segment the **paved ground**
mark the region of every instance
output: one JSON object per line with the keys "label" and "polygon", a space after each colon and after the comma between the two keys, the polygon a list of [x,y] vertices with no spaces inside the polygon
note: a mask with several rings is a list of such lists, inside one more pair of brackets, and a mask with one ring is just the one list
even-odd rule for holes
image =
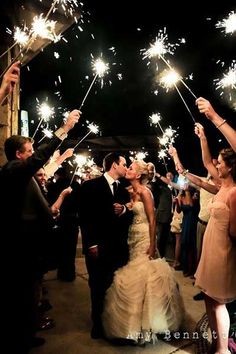
{"label": "paved ground", "polygon": [[43,337],[47,340],[44,346],[31,350],[31,354],[102,354],[134,353],[152,354],[195,353],[196,347],[194,341],[192,341],[192,333],[195,332],[196,325],[204,313],[204,305],[203,301],[193,301],[192,297],[199,291],[193,285],[193,279],[182,277],[182,271],[175,272],[184,300],[186,310],[185,327],[190,334],[190,338],[167,341],[159,340],[156,345],[149,344],[144,347],[120,346],[114,346],[104,340],[92,340],[90,337],[90,329],[91,325],[90,318],[90,304],[89,291],[87,281],[87,275],[83,257],[82,258],[80,250],[78,250],[77,267],[77,277],[75,281],[71,283],[62,282],[57,280],[56,275],[54,271],[48,273],[46,277],[46,285],[49,291],[49,297],[53,307],[47,314],[54,319],[56,323],[55,328],[39,332],[38,335]]}

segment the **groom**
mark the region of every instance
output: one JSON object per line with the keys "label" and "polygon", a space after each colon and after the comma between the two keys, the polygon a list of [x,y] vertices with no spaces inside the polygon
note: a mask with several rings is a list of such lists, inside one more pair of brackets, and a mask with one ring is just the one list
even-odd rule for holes
{"label": "groom", "polygon": [[94,339],[102,338],[103,334],[101,319],[101,315],[103,311],[103,304],[106,291],[112,283],[114,271],[128,262],[128,246],[127,241],[128,231],[128,227],[131,222],[133,214],[126,208],[125,204],[130,200],[128,192],[120,183],[118,179],[126,175],[127,167],[125,158],[117,153],[110,153],[103,159],[103,166],[105,173],[100,177],[86,181],[82,184],[80,197],[81,199],[80,214],[83,251],[89,276],[89,283],[91,299],[93,327],[90,336]]}

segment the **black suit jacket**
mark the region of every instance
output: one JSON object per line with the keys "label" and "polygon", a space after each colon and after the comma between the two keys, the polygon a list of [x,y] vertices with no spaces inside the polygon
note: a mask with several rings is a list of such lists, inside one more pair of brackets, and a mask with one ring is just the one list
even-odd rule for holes
{"label": "black suit jacket", "polygon": [[113,203],[125,204],[130,200],[128,191],[119,183],[115,198],[113,195],[109,185],[105,177],[103,176],[84,182],[81,187],[80,194],[80,223],[82,235],[83,251],[86,254],[89,248],[94,245],[97,245],[99,250],[100,255],[108,258],[117,257],[117,262],[126,263],[128,254],[128,247],[127,243],[128,229],[130,223],[132,219],[133,213],[126,208],[126,212],[120,216],[115,215],[114,210]]}
{"label": "black suit jacket", "polygon": [[2,236],[2,245],[6,256],[10,262],[15,262],[18,268],[24,266],[28,273],[33,266],[31,268],[35,252],[39,247],[37,234],[41,234],[41,238],[45,232],[43,225],[47,225],[50,218],[49,211],[42,195],[40,191],[32,177],[46,162],[62,141],[54,135],[48,144],[44,144],[39,147],[31,157],[24,161],[17,159],[6,163],[3,167],[0,174],[0,191],[2,207],[1,219],[0,219],[2,227],[5,230]]}

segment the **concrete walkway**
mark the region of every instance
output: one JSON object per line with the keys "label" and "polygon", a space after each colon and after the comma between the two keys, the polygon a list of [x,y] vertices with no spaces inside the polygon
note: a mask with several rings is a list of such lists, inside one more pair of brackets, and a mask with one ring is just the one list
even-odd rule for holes
{"label": "concrete walkway", "polygon": [[90,330],[91,326],[90,317],[90,300],[86,269],[84,262],[84,258],[80,255],[76,260],[77,266],[77,277],[75,281],[70,283],[61,282],[57,280],[55,271],[49,272],[45,278],[45,284],[49,292],[48,296],[54,308],[48,312],[48,316],[53,318],[57,325],[52,329],[38,332],[38,336],[42,336],[46,339],[46,343],[42,346],[31,351],[32,354],[95,354],[141,353],[145,354],[150,353],[167,354],[176,353],[180,354],[185,353],[196,353],[196,343],[192,340],[197,323],[204,314],[204,301],[194,301],[192,298],[199,290],[193,286],[193,280],[189,278],[184,278],[181,271],[175,271],[176,277],[179,283],[181,292],[183,296],[186,312],[184,328],[189,333],[190,339],[173,339],[170,341],[159,340],[156,345],[148,344],[144,347],[130,346],[115,346],[104,340],[92,340],[90,337]]}

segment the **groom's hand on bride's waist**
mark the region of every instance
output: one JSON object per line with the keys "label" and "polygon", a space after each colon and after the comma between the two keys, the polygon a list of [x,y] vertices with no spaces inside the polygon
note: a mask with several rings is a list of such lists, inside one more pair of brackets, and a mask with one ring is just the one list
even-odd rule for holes
{"label": "groom's hand on bride's waist", "polygon": [[119,216],[123,214],[126,210],[126,209],[125,205],[122,205],[118,203],[114,203],[113,205],[115,214]]}

